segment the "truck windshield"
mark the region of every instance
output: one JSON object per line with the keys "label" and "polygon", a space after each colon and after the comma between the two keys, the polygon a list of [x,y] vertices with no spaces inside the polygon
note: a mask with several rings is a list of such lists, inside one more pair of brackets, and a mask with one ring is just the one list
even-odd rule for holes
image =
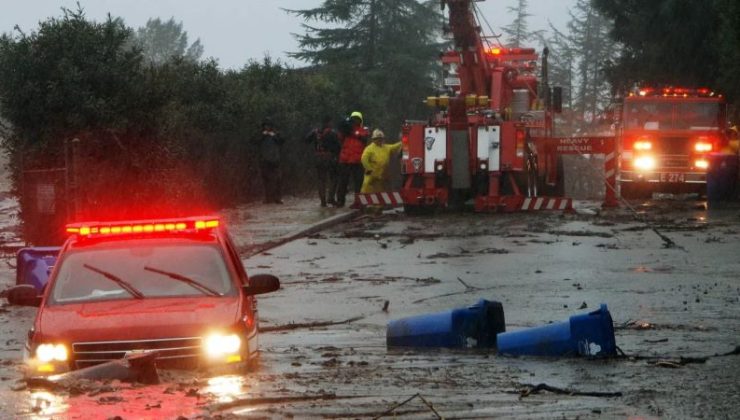
{"label": "truck windshield", "polygon": [[703,102],[693,101],[689,102],[650,100],[626,101],[624,112],[624,123],[626,129],[660,130],[696,130],[717,129],[723,126],[723,106],[717,102]]}
{"label": "truck windshield", "polygon": [[[67,252],[62,261],[49,298],[55,303],[72,303],[107,300],[130,299],[134,298],[128,287],[122,287],[119,283],[99,273],[104,271],[109,277],[113,276],[141,294],[141,298],[196,296],[221,296],[234,294],[235,289],[222,254],[216,246],[208,244],[148,244],[144,241],[123,247],[124,241],[115,246],[83,248]],[[95,271],[85,267],[96,267]],[[157,267],[156,272],[150,267]],[[169,275],[161,275],[164,271]]]}

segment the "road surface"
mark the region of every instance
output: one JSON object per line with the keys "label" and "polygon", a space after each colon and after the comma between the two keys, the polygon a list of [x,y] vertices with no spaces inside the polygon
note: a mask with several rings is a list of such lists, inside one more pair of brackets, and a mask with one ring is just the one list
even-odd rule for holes
{"label": "road surface", "polygon": [[[120,384],[87,384],[83,389],[57,393],[24,389],[19,377],[20,348],[34,309],[5,307],[0,314],[0,333],[7,346],[0,352],[0,413],[1,417],[86,418],[92,413],[101,418],[168,418],[224,415],[251,418],[371,418],[390,413],[393,406],[419,394],[394,412],[410,418],[435,418],[435,412],[446,418],[735,418],[738,408],[740,356],[710,357],[701,363],[684,363],[679,357],[703,357],[730,352],[740,344],[740,209],[708,210],[695,201],[651,201],[638,207],[642,223],[625,209],[591,214],[448,214],[410,218],[400,213],[358,219],[244,259],[248,273],[270,272],[281,277],[282,290],[259,298],[262,355],[260,367],[250,375],[207,377],[195,373],[165,372],[163,385],[143,387]],[[392,319],[467,306],[482,298],[503,302],[508,330],[547,324],[607,304],[615,321],[617,345],[628,355],[656,358],[623,358],[612,360],[517,358],[497,356],[494,351],[388,351],[385,344],[385,325]],[[621,393],[618,397],[564,395],[545,391],[521,394],[528,386],[542,383],[569,391]],[[237,233],[249,230],[237,211],[229,220]],[[3,277],[12,276],[13,270],[4,263]]]}

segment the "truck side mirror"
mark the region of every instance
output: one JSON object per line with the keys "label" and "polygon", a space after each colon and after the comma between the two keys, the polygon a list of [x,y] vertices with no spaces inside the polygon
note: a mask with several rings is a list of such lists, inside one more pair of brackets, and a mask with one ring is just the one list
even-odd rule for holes
{"label": "truck side mirror", "polygon": [[267,293],[280,289],[280,284],[279,279],[275,276],[267,274],[258,274],[249,278],[249,285],[243,286],[243,289],[246,295],[251,296]]}
{"label": "truck side mirror", "polygon": [[563,90],[561,86],[553,87],[552,96],[552,110],[556,113],[562,113],[562,98]]}
{"label": "truck side mirror", "polygon": [[11,305],[39,307],[41,303],[42,298],[38,293],[34,286],[25,284],[27,285],[18,285],[11,288],[6,291],[6,297]]}

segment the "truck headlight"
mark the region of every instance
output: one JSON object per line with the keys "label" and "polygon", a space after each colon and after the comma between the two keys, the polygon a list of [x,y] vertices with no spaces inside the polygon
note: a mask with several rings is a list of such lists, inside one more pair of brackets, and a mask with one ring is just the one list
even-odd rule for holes
{"label": "truck headlight", "polygon": [[654,157],[650,156],[640,156],[635,158],[633,162],[634,167],[639,170],[648,171],[655,169],[656,165],[656,161]]}
{"label": "truck headlight", "polygon": [[238,353],[241,346],[241,338],[236,334],[213,334],[206,337],[204,341],[204,346],[206,354],[210,357],[215,358]]}
{"label": "truck headlight", "polygon": [[66,346],[62,344],[40,344],[37,348],[35,353],[37,358],[40,362],[45,363],[56,361],[63,362],[68,360],[68,352]]}

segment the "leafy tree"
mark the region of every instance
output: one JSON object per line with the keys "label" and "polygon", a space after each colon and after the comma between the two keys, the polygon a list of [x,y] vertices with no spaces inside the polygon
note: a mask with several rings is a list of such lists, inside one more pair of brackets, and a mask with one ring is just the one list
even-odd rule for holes
{"label": "leafy tree", "polygon": [[720,20],[717,8],[718,1],[663,0],[647,1],[623,0],[593,0],[594,5],[615,23],[610,35],[625,47],[611,70],[611,77],[616,86],[626,88],[635,83],[668,84],[698,86],[715,84],[720,72],[718,47]]}
{"label": "leafy tree", "polygon": [[740,118],[740,6],[736,0],[709,0],[705,1],[675,0],[636,1],[632,0],[593,0],[594,5],[614,22],[611,37],[625,47],[616,61],[609,68],[611,80],[616,87],[623,90],[637,83],[663,85],[709,86],[726,94],[731,103],[735,104],[735,118]]}
{"label": "leafy tree", "polygon": [[507,36],[507,45],[510,47],[517,48],[526,46],[528,42],[537,36],[537,33],[533,33],[528,30],[528,18],[532,16],[528,11],[528,0],[518,0],[516,6],[511,6],[507,7],[507,12],[510,14],[514,14],[514,20],[508,25],[503,27],[502,30]]}
{"label": "leafy tree", "polygon": [[576,68],[577,61],[576,56],[576,51],[569,36],[556,28],[550,23],[550,30],[551,34],[547,39],[544,35],[540,35],[540,45],[549,49],[548,68],[548,77],[550,86],[559,86],[563,88],[563,106],[564,110],[560,117],[566,121],[561,121],[556,127],[559,131],[558,135],[564,135],[572,130],[573,118],[572,111],[574,107],[573,93],[575,88],[577,79]]}
{"label": "leafy tree", "polygon": [[719,16],[720,24],[718,28],[719,74],[718,86],[728,97],[734,104],[734,124],[740,124],[740,3],[733,0],[716,0],[716,5]]}
{"label": "leafy tree", "polygon": [[63,9],[63,16],[42,22],[37,32],[6,34],[0,38],[0,111],[3,117],[13,128],[13,135],[6,139],[6,145],[12,153],[33,148],[48,147],[46,153],[52,157],[58,154],[60,140],[80,130],[94,128],[125,129],[130,121],[137,121],[139,128],[145,128],[150,119],[141,105],[148,102],[141,65],[141,54],[126,47],[132,32],[118,19],[109,18],[103,23],[86,22],[82,10],[74,11]]}
{"label": "leafy tree", "polygon": [[[260,185],[255,168],[256,142],[262,118],[271,115],[287,140],[284,167],[288,192],[306,190],[313,174],[309,148],[301,142],[304,133],[325,115],[337,115],[347,110],[333,76],[318,67],[294,70],[270,59],[249,63],[239,71],[221,71],[215,61],[194,60],[185,54],[172,56],[152,66],[134,42],[134,31],[112,17],[101,23],[86,20],[82,10],[64,10],[62,16],[42,22],[36,32],[3,35],[0,39],[0,136],[10,155],[17,195],[21,194],[19,178],[26,169],[64,168],[70,155],[76,155],[74,168],[65,175],[77,180],[75,200],[78,210],[69,218],[102,219],[174,215],[209,211],[258,196]],[[21,200],[22,218],[28,217],[29,202]],[[44,228],[46,232],[56,231],[60,221]],[[69,153],[69,143],[75,144],[76,153]],[[80,142],[67,142],[76,137]]]}
{"label": "leafy tree", "polygon": [[166,21],[162,21],[159,17],[154,19],[149,19],[144,27],[139,28],[136,32],[136,43],[141,48],[146,59],[152,63],[159,65],[174,57],[184,57],[191,60],[196,61],[200,59],[204,51],[204,49],[199,39],[189,45],[187,32],[183,30],[183,26],[182,22],[176,22],[173,17]]}
{"label": "leafy tree", "polygon": [[550,49],[550,84],[564,87],[563,99],[565,111],[562,116],[570,130],[585,129],[609,106],[612,98],[607,70],[619,51],[619,45],[609,38],[611,23],[606,17],[593,7],[590,0],[578,0],[573,9],[568,11],[571,17],[564,32],[550,24],[550,37],[540,36],[541,43]]}
{"label": "leafy tree", "polygon": [[576,58],[576,70],[578,74],[578,85],[575,93],[574,110],[582,121],[592,120],[609,104],[611,97],[610,85],[607,76],[607,67],[611,62],[618,52],[618,48],[609,36],[611,29],[611,22],[593,6],[591,0],[577,0],[574,10],[570,11],[571,20],[568,24],[569,36],[574,54]]}
{"label": "leafy tree", "polygon": [[347,112],[356,109],[364,112],[369,120],[393,133],[403,119],[426,114],[420,100],[433,91],[433,76],[437,68],[436,63],[441,46],[438,37],[441,26],[441,16],[437,10],[438,2],[410,0],[324,0],[320,6],[312,9],[287,11],[306,20],[303,26],[305,33],[296,35],[301,50],[290,55],[318,66],[330,76],[340,93],[339,101]]}

